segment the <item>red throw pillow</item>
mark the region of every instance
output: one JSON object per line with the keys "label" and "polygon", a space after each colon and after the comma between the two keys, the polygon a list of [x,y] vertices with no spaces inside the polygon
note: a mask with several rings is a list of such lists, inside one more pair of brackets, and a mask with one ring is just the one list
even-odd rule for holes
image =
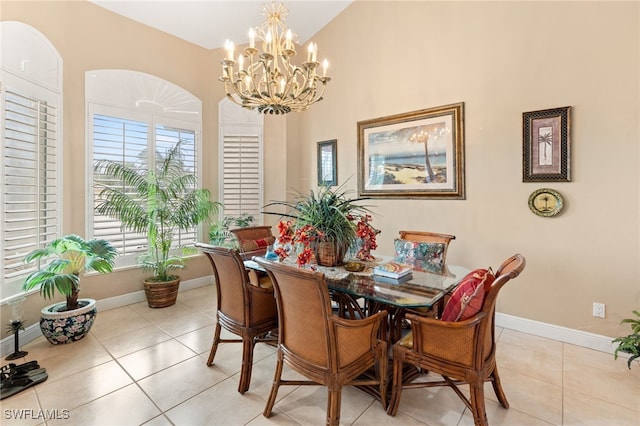
{"label": "red throw pillow", "polygon": [[261,239],[251,240],[241,240],[239,245],[242,252],[248,252],[256,250],[261,248],[265,248],[269,245],[274,244],[276,238],[272,236]]}
{"label": "red throw pillow", "polygon": [[494,275],[490,269],[476,269],[465,276],[453,292],[444,309],[441,319],[444,321],[452,322],[465,320],[470,318],[479,312],[482,308],[485,295],[488,290],[495,279]]}

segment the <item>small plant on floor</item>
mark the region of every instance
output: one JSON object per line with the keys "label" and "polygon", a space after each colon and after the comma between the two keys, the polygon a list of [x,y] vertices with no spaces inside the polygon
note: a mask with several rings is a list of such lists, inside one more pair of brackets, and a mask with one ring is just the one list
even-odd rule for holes
{"label": "small plant on floor", "polygon": [[633,313],[637,318],[627,318],[622,320],[620,324],[630,324],[632,331],[632,333],[626,336],[618,337],[611,342],[614,343],[619,343],[614,353],[614,358],[617,359],[619,352],[630,354],[627,364],[629,369],[631,368],[631,364],[635,359],[640,358],[640,311],[634,310]]}
{"label": "small plant on floor", "polygon": [[78,309],[78,301],[80,277],[83,273],[93,271],[101,273],[107,273],[112,271],[114,266],[114,260],[117,255],[117,251],[108,241],[100,239],[85,240],[77,235],[67,235],[51,242],[44,248],[35,250],[26,255],[24,263],[52,259],[44,269],[39,269],[28,276],[23,285],[23,289],[27,291],[39,286],[41,295],[47,299],[52,299],[56,290],[66,297],[66,306],[63,311]]}

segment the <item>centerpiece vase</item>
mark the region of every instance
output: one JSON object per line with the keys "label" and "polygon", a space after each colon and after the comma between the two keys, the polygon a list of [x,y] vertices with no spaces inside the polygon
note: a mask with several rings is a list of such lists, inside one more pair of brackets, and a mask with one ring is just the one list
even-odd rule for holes
{"label": "centerpiece vase", "polygon": [[327,266],[337,266],[343,263],[344,257],[348,248],[343,244],[339,244],[333,241],[320,241],[316,243],[316,257],[318,265]]}

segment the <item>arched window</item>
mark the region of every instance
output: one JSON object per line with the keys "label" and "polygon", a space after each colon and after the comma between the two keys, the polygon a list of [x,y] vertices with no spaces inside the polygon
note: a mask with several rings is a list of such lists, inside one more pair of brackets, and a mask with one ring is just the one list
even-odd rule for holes
{"label": "arched window", "polygon": [[[147,234],[137,234],[121,227],[119,221],[95,214],[94,208],[98,201],[97,195],[105,184],[93,175],[93,166],[96,161],[104,159],[151,168],[155,167],[156,153],[164,154],[181,140],[185,169],[201,180],[201,139],[202,113],[201,101],[185,90],[167,81],[148,74],[126,70],[92,70],[85,74],[85,88],[88,117],[87,127],[90,176],[87,210],[88,235],[110,241],[119,252],[118,266],[134,265],[138,256],[147,249]],[[174,237],[176,245],[187,245],[197,241],[197,230],[193,229]]]}
{"label": "arched window", "polygon": [[0,129],[2,134],[0,148],[0,217],[0,301],[22,292],[21,285],[26,275],[34,270],[34,265],[24,265],[24,256],[33,249],[41,248],[59,236],[61,231],[62,203],[61,147],[62,143],[62,58],[45,36],[29,25],[20,22],[4,21],[0,23],[2,60],[0,71]]}

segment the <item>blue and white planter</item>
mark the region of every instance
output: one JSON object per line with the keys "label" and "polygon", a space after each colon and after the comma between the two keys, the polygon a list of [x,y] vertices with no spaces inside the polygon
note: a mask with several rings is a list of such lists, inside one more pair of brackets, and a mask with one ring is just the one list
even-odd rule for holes
{"label": "blue and white planter", "polygon": [[61,344],[73,342],[82,339],[90,330],[94,322],[97,312],[96,305],[96,301],[92,299],[78,299],[80,308],[69,311],[58,311],[66,306],[65,302],[57,303],[47,306],[41,310],[40,326],[42,333],[51,344]]}

